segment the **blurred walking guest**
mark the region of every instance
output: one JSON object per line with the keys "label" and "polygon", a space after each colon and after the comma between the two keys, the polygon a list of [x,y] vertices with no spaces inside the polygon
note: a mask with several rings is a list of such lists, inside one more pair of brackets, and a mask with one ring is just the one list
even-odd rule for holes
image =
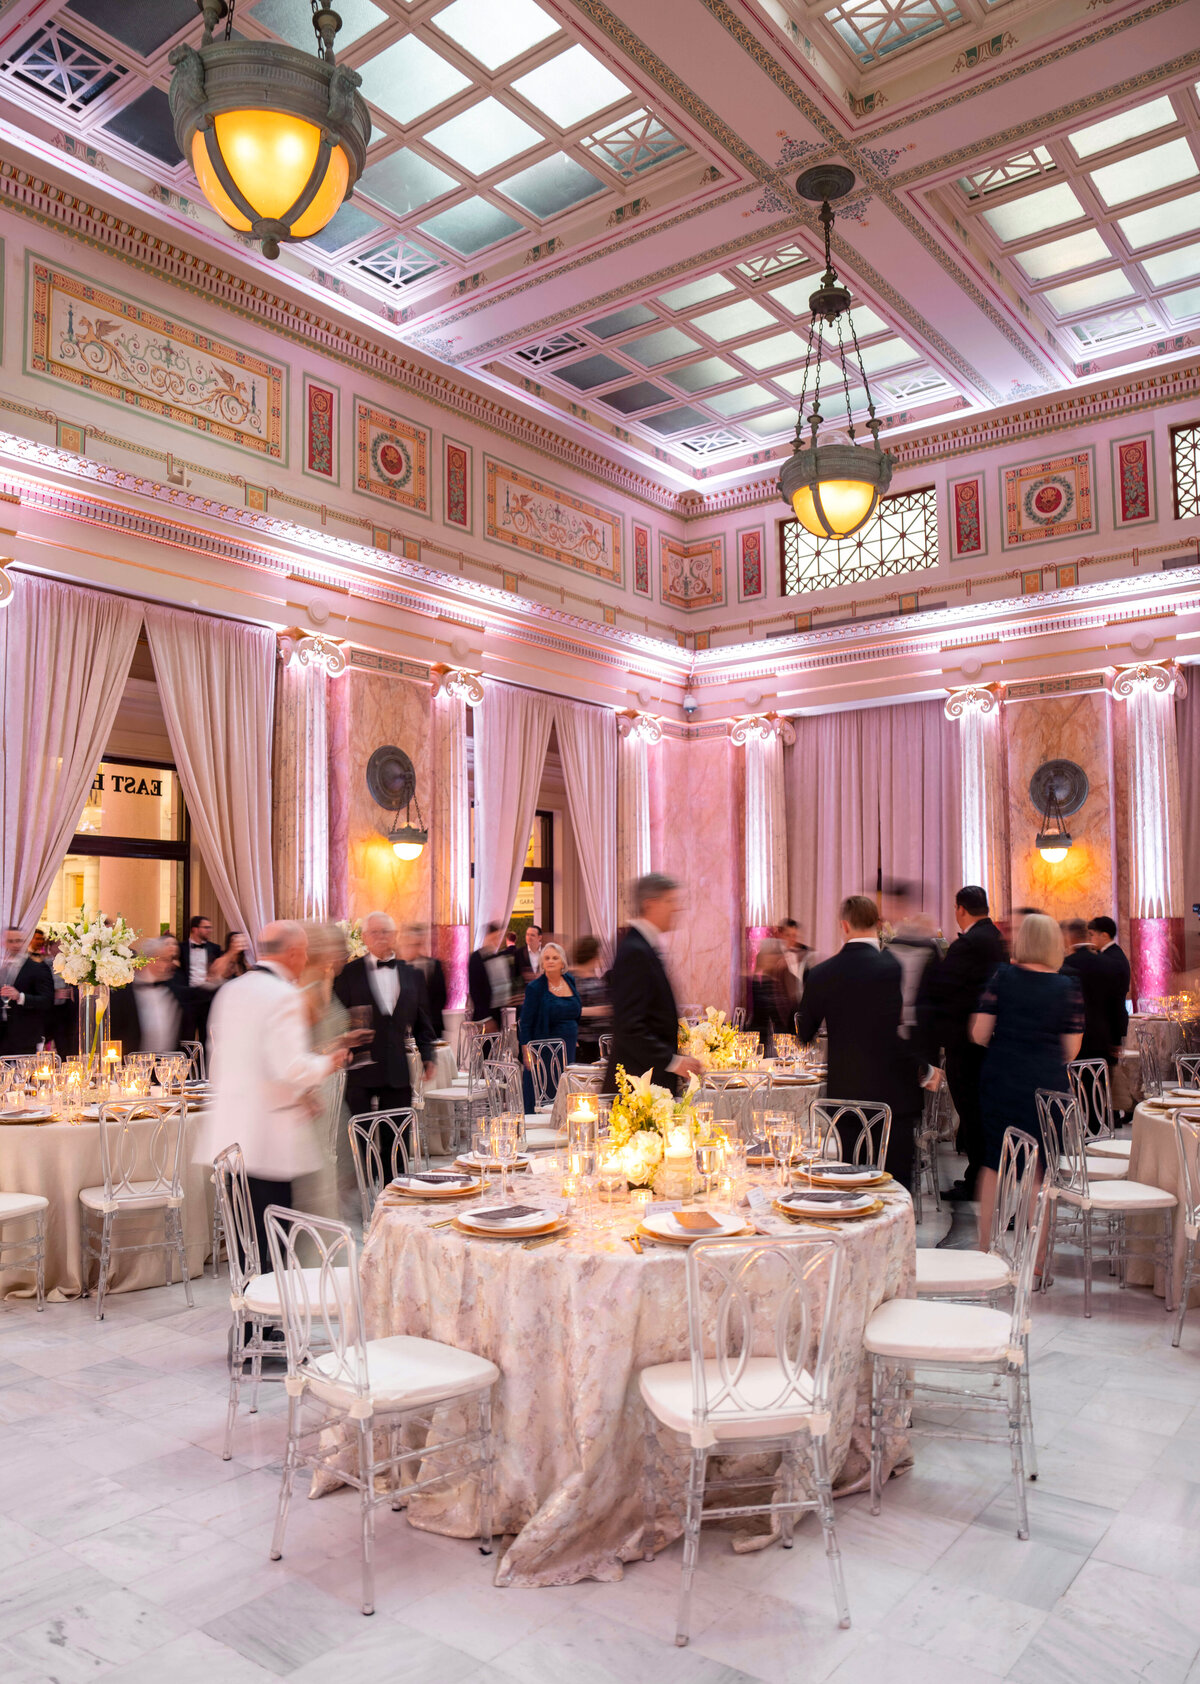
{"label": "blurred walking guest", "polygon": [[0,965],[0,1052],[6,1055],[35,1053],[49,1030],[54,1001],[54,978],[49,966],[31,954],[21,930],[11,926],[5,933],[4,955]]}
{"label": "blurred walking guest", "polygon": [[798,998],[793,991],[794,984],[781,943],[776,938],[768,938],[759,949],[751,982],[751,1007],[750,1028],[761,1036],[766,1056],[774,1056],[774,1035],[779,1032],[791,1033]]}
{"label": "blurred walking guest", "polygon": [[140,953],[150,961],[135,972],[133,983],[112,992],[110,1007],[111,1036],[121,1042],[123,1053],[140,1052],[164,1053],[178,1051],[181,1043],[181,1030],[186,1002],[186,988],[179,973],[179,947],[173,936],[146,939],[139,944]]}
{"label": "blurred walking guest", "polygon": [[1079,1056],[1084,1059],[1109,1058],[1108,981],[1103,963],[1088,939],[1088,930],[1082,919],[1072,919],[1062,925],[1062,934],[1067,951],[1061,965],[1063,973],[1074,976],[1080,988],[1083,1008],[1082,1041]]}
{"label": "blurred walking guest", "polygon": [[512,994],[512,961],[506,946],[507,925],[497,922],[488,923],[481,946],[470,954],[468,966],[468,988],[472,1021],[488,1024],[491,1029],[498,1027],[500,1010],[510,1002]]}
{"label": "blurred walking guest", "polygon": [[582,1010],[580,998],[574,980],[568,971],[566,951],[557,943],[548,941],[540,950],[541,973],[532,979],[525,991],[518,1026],[518,1034],[523,1056],[523,1082],[526,1113],[535,1109],[530,1057],[526,1049],[530,1041],[561,1040],[565,1047],[565,1062],[575,1062],[578,1028]]}
{"label": "blurred walking guest", "polygon": [[784,962],[793,981],[795,997],[798,1001],[803,992],[805,976],[815,961],[813,950],[803,942],[801,928],[797,921],[787,917],[778,926],[777,935],[782,945]]}
{"label": "blurred walking guest", "polygon": [[611,1014],[607,979],[603,971],[600,944],[595,936],[587,935],[576,941],[571,973],[581,1002],[582,1013],[575,1057],[581,1062],[596,1062],[599,1058],[599,1036],[610,1032]]}
{"label": "blurred walking guest", "polygon": [[524,941],[516,947],[514,963],[518,978],[526,983],[539,973],[543,943],[543,933],[540,927],[532,922],[526,929]]}
{"label": "blurred walking guest", "polygon": [[433,1074],[433,1034],[429,1019],[424,976],[396,955],[397,932],[394,920],[385,912],[375,911],[363,921],[362,938],[368,954],[349,962],[334,981],[334,993],[353,1014],[355,1008],[369,1008],[372,1036],[348,1069],[347,1100],[351,1115],[371,1110],[390,1110],[412,1107],[412,1085],[407,1046],[409,1034],[414,1037],[427,1081]]}
{"label": "blurred walking guest", "polygon": [[970,1032],[975,1043],[986,1051],[983,1061],[982,1111],[984,1151],[979,1180],[979,1244],[988,1245],[1004,1131],[1016,1127],[1040,1141],[1043,1167],[1048,1154],[1062,1149],[1059,1141],[1042,1139],[1036,1104],[1037,1089],[1068,1092],[1066,1064],[1078,1056],[1084,1027],[1083,1002],[1077,978],[1060,972],[1064,956],[1062,934],[1056,922],[1044,914],[1027,914],[1015,936],[1013,963],[999,966],[984,989]]}
{"label": "blurred walking guest", "polygon": [[399,953],[401,958],[421,974],[425,981],[428,1013],[435,1040],[444,1040],[444,1018],[448,997],[445,969],[440,959],[430,954],[430,934],[427,926],[415,924],[406,926],[399,937]]}
{"label": "blurred walking guest", "polygon": [[269,1204],[293,1204],[292,1182],[321,1168],[323,1159],[314,1124],[318,1109],[317,1093],[324,1080],[344,1063],[348,1053],[340,1045],[324,1055],[311,1052],[303,997],[296,984],[307,963],[307,942],[302,924],[276,921],[264,927],[258,941],[258,962],[244,977],[236,978],[218,992],[211,1015],[211,1105],[197,1120],[194,1151],[197,1161],[208,1164],[218,1152],[235,1142],[241,1146],[249,1179],[250,1198],[262,1259],[268,1257],[262,1214]]}
{"label": "blurred walking guest", "polygon": [[678,1051],[678,1009],[664,960],[665,938],[674,926],[681,910],[678,883],[661,873],[650,873],[636,881],[633,891],[635,915],[618,948],[609,977],[609,988],[613,1014],[612,1047],[604,1079],[604,1092],[615,1092],[615,1071],[619,1064],[632,1076],[651,1071],[654,1082],[677,1094],[681,1078],[702,1071],[701,1062]]}
{"label": "blurred walking guest", "polygon": [[209,970],[209,981],[220,983],[236,976],[244,975],[249,967],[247,940],[243,932],[234,930],[229,933],[224,949],[213,962]]}
{"label": "blurred walking guest", "polygon": [[983,1128],[980,1110],[980,1083],[984,1052],[971,1038],[970,1025],[984,987],[995,968],[1007,959],[1007,949],[1000,931],[990,917],[986,891],[976,884],[961,887],[956,897],[955,918],[959,933],[931,978],[933,1035],[946,1052],[946,1079],[959,1120],[957,1149],[968,1158],[965,1176],[946,1195],[949,1199],[973,1200],[977,1178],[983,1159]]}
{"label": "blurred walking guest", "polygon": [[212,923],[205,915],[197,914],[191,918],[181,963],[182,980],[187,990],[187,1015],[184,1027],[184,1038],[205,1041],[207,1037],[209,1015],[219,979],[210,979],[210,970],[222,955],[222,949],[212,939]]}
{"label": "blurred walking guest", "polygon": [[1109,1063],[1115,1062],[1116,1056],[1128,1033],[1129,1014],[1127,1003],[1131,979],[1131,968],[1128,958],[1116,941],[1117,926],[1109,916],[1097,916],[1088,925],[1092,943],[1100,960],[1105,981],[1106,1017]]}
{"label": "blurred walking guest", "polygon": [[[921,1112],[919,1073],[915,1057],[900,1035],[903,1008],[902,969],[897,959],[879,946],[879,911],[873,898],[855,895],[844,900],[838,914],[844,942],[840,952],[810,969],[796,1021],[797,1039],[810,1044],[824,1025],[828,1040],[827,1093],[830,1099],[889,1105],[891,1109],[891,1128],[886,1167],[902,1185],[912,1188],[915,1131]],[[854,1139],[842,1138],[842,1155],[853,1149]]]}

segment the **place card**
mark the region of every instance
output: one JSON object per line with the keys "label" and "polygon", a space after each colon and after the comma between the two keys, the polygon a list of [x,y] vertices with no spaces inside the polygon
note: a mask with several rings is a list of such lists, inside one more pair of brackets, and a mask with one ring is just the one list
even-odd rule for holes
{"label": "place card", "polygon": [[689,1210],[677,1210],[674,1214],[676,1223],[686,1232],[700,1234],[721,1231],[722,1225],[708,1211],[691,1209]]}

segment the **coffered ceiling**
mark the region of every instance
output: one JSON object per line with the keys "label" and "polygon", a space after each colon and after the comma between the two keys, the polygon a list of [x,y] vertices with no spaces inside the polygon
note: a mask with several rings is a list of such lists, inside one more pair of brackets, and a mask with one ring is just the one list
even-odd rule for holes
{"label": "coffered ceiling", "polygon": [[[365,174],[354,196],[322,234],[270,264],[208,211],[174,142],[166,98],[171,46],[199,36],[194,0],[0,0],[0,151],[39,159],[171,226],[186,244],[219,250],[436,361],[466,370],[667,485],[729,483],[789,449],[820,247],[813,211],[793,190],[798,170],[819,159],[847,162],[859,184],[838,212],[836,259],[855,296],[854,326],[878,406],[891,433],[949,411],[981,411],[1192,346],[1200,329],[1200,41],[1194,0],[606,0],[340,0],[339,57],[359,71],[375,125]],[[237,0],[236,30],[309,44],[309,0]],[[822,408],[861,413],[858,386]]]}

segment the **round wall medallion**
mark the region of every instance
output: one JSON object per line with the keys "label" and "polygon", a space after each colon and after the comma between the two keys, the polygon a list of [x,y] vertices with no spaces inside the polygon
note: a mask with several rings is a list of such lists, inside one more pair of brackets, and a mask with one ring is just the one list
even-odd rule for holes
{"label": "round wall medallion", "polygon": [[396,746],[383,746],[376,749],[370,758],[366,772],[367,787],[372,799],[381,807],[389,811],[397,811],[408,806],[415,794],[415,771],[410,757]]}
{"label": "round wall medallion", "polygon": [[1032,775],[1029,786],[1030,799],[1039,813],[1048,814],[1054,806],[1063,817],[1069,817],[1080,809],[1086,800],[1089,790],[1088,778],[1083,768],[1076,763],[1065,759],[1055,759],[1043,763]]}

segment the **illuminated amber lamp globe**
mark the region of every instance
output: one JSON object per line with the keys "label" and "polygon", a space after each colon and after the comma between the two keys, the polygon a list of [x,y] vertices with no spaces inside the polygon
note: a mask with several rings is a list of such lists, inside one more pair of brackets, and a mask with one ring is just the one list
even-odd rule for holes
{"label": "illuminated amber lamp globe", "polygon": [[[866,523],[891,480],[894,458],[879,448],[879,426],[850,311],[851,296],[834,271],[831,252],[832,200],[843,197],[855,185],[853,173],[838,165],[823,165],[804,172],[795,183],[799,195],[820,204],[825,246],[825,272],[818,288],[810,297],[809,343],[792,456],[783,464],[779,479],[780,492],[802,526],[819,540],[848,537]],[[821,370],[827,357],[839,367],[843,376],[848,442],[821,443]],[[857,444],[850,403],[850,376],[866,390],[871,447]],[[852,345],[845,345],[840,320],[845,315]],[[804,411],[810,396],[813,404],[807,418]]]}
{"label": "illuminated amber lamp globe", "polygon": [[[205,21],[200,50],[182,44],[169,54],[174,69],[169,95],[178,144],[191,161],[200,189],[229,227],[260,240],[265,257],[278,257],[280,242],[310,238],[330,221],[363,171],[371,127],[368,110],[357,90],[361,80],[354,70],[335,64],[333,42],[341,21],[335,11],[312,5],[316,50],[313,55],[281,43],[232,38],[233,5],[224,0],[197,0]],[[225,19],[224,40],[213,41],[213,30]]]}

